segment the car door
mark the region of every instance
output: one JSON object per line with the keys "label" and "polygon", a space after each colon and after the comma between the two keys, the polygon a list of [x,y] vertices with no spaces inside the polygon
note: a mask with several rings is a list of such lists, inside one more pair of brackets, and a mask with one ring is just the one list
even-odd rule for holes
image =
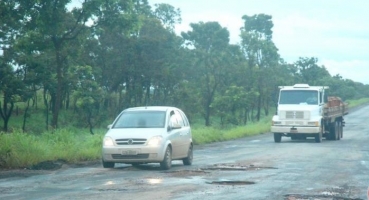
{"label": "car door", "polygon": [[[180,157],[181,151],[180,149],[182,144],[181,139],[181,128],[170,128],[168,132],[168,137],[171,142],[172,148],[172,158],[175,159]],[[169,119],[169,126],[172,127],[180,125],[182,128],[182,126],[179,121],[177,113],[173,110],[170,112]]]}
{"label": "car door", "polygon": [[187,156],[189,145],[189,138],[191,134],[189,124],[187,118],[185,118],[184,113],[179,110],[175,110],[175,112],[178,122],[181,126],[180,133],[179,152],[179,157],[181,157],[182,158]]}
{"label": "car door", "polygon": [[189,147],[192,142],[192,134],[190,125],[189,121],[187,117],[183,111],[179,110],[180,114],[181,113],[183,120],[184,124],[184,128],[185,134],[183,135],[185,139],[186,147],[187,147],[186,150],[187,151]]}

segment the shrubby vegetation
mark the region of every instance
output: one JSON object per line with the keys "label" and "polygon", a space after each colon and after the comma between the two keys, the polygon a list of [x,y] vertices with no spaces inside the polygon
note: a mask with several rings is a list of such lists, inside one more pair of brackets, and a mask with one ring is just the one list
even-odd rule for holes
{"label": "shrubby vegetation", "polygon": [[[307,83],[311,85],[330,85],[330,95],[339,96],[345,100],[369,98],[369,85],[342,78],[339,74],[331,75],[324,66],[318,65],[318,59],[302,57],[295,62],[288,63],[282,59],[273,41],[273,27],[272,16],[264,14],[247,15],[241,16],[245,24],[240,31],[241,43],[237,45],[229,43],[229,31],[217,22],[195,22],[190,25],[192,30],[176,35],[174,31],[175,25],[181,22],[180,10],[168,4],[160,4],[150,7],[147,0],[84,0],[79,8],[69,9],[70,0],[43,1],[37,0],[14,0],[12,1],[0,1],[0,75],[0,121],[3,132],[0,137],[1,158],[0,165],[6,161],[10,166],[22,166],[38,162],[37,153],[47,159],[57,159],[49,154],[50,143],[64,137],[69,140],[54,150],[65,148],[79,152],[72,148],[77,137],[89,137],[94,148],[84,147],[85,151],[91,151],[88,156],[64,152],[59,156],[70,161],[82,159],[94,159],[99,156],[98,140],[101,135],[100,128],[105,127],[123,108],[146,105],[166,105],[178,107],[185,111],[195,126],[194,136],[197,143],[203,143],[231,139],[247,135],[249,130],[259,133],[265,131],[267,126],[263,120],[271,116],[276,100],[279,85],[291,85],[297,83]],[[18,147],[17,142],[24,142],[31,161],[24,162],[13,148]],[[33,143],[40,145],[40,141],[46,144],[32,147]]]}
{"label": "shrubby vegetation", "polygon": [[[97,134],[91,135],[87,129],[70,128],[58,129],[54,131],[48,131],[37,134],[29,134],[25,133],[20,129],[13,130],[11,134],[0,132],[0,168],[31,168],[39,163],[47,161],[55,161],[71,163],[85,161],[95,161],[101,159],[101,142],[106,130],[102,128],[94,131]],[[217,126],[206,127],[200,124],[199,122],[192,124],[192,128],[193,140],[195,144],[204,144],[229,140],[265,133],[270,130],[271,115],[269,116],[263,116],[260,121],[241,126],[232,126],[225,128],[219,122]],[[369,98],[354,100],[347,101],[351,107],[358,106],[369,103]],[[67,117],[63,116],[60,121],[65,121]],[[37,126],[37,123],[32,123],[32,126]]]}

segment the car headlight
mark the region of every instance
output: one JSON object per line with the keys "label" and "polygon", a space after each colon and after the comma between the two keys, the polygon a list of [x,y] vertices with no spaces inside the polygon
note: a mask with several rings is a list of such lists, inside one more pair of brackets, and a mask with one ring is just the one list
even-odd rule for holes
{"label": "car headlight", "polygon": [[152,137],[148,142],[148,145],[153,146],[159,146],[161,144],[162,140],[162,136],[156,136]]}
{"label": "car headlight", "polygon": [[108,137],[104,137],[103,142],[103,146],[114,146],[114,142],[112,138]]}

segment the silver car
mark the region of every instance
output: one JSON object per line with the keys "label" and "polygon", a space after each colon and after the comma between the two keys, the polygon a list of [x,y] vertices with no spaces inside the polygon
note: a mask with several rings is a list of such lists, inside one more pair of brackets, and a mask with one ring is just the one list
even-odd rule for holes
{"label": "silver car", "polygon": [[184,165],[191,165],[193,158],[193,146],[191,130],[189,122],[184,112],[178,108],[170,107],[151,106],[149,107],[138,107],[125,109],[121,112],[111,125],[108,126],[109,129],[103,140],[102,155],[103,168],[113,168],[116,163],[123,163],[137,165],[147,163],[159,163],[162,169],[170,169],[172,160],[182,160]]}

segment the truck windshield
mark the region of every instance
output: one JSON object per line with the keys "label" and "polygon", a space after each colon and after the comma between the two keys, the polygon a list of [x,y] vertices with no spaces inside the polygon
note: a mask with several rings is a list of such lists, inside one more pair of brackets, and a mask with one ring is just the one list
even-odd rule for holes
{"label": "truck windshield", "polygon": [[318,103],[318,91],[312,90],[282,90],[280,93],[279,104],[302,104],[317,105]]}

